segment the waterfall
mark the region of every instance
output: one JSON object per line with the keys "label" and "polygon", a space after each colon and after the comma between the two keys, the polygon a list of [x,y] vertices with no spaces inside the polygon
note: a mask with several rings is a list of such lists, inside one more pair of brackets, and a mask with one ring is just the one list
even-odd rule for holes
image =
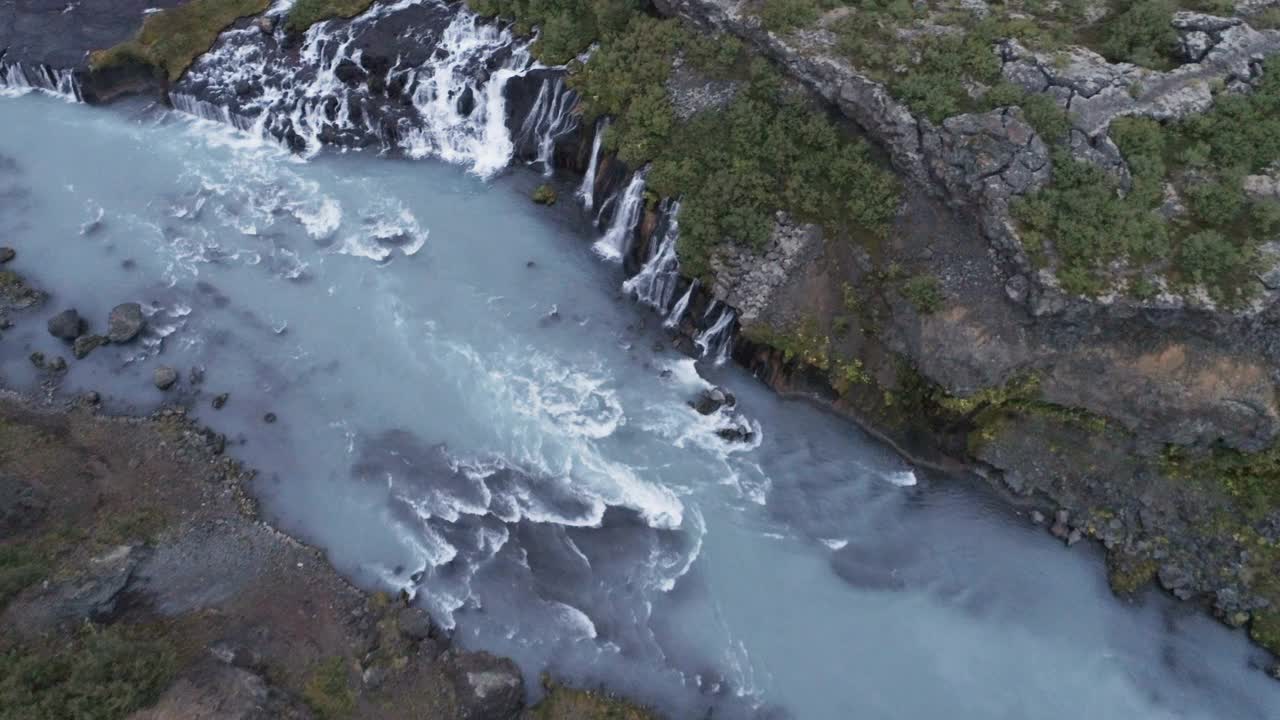
{"label": "waterfall", "polygon": [[679,235],[678,218],[680,202],[670,202],[663,212],[667,225],[659,243],[651,243],[651,252],[646,262],[637,274],[623,283],[623,290],[634,295],[638,300],[662,312],[666,312],[671,303],[679,281],[679,265],[676,250]]}
{"label": "waterfall", "polygon": [[736,317],[734,311],[726,305],[717,300],[712,304],[707,313],[708,317],[719,306],[720,312],[713,324],[708,328],[696,336],[694,341],[700,351],[702,357],[711,359],[717,365],[723,364],[728,358],[732,348],[733,340],[733,332],[732,327]]}
{"label": "waterfall", "polygon": [[668,328],[676,328],[679,324],[687,310],[688,306],[695,291],[699,284],[699,280],[694,279],[683,296],[675,304],[664,323],[664,326]]}
{"label": "waterfall", "polygon": [[553,78],[543,78],[533,107],[523,122],[519,135],[520,142],[536,147],[535,163],[542,165],[544,175],[550,176],[554,170],[553,155],[556,140],[578,129],[579,118],[572,111],[577,101],[577,94],[566,88],[563,75],[558,75]]}
{"label": "waterfall", "polygon": [[[170,96],[175,108],[279,139],[301,154],[311,155],[328,145],[354,148],[371,146],[413,158],[434,157],[468,167],[474,173],[486,178],[508,166],[516,148],[506,121],[507,82],[538,67],[528,52],[528,43],[497,24],[483,21],[463,6],[436,0],[401,0],[377,4],[353,19],[320,22],[308,29],[297,48],[279,30],[269,35],[252,26],[224,32],[214,48],[196,61]],[[571,129],[573,98],[557,79],[529,130],[536,133],[541,158],[549,159],[555,138]]]}
{"label": "waterfall", "polygon": [[7,64],[0,61],[0,91],[6,90],[16,92],[23,92],[37,90],[78,102],[83,102],[83,96],[79,80],[74,71],[63,69],[55,69],[45,65],[39,65],[29,68],[18,62]]}
{"label": "waterfall", "polygon": [[592,246],[595,251],[608,260],[621,261],[629,250],[636,226],[640,219],[644,198],[646,168],[642,168],[633,175],[619,202],[611,223],[604,236]]}
{"label": "waterfall", "polygon": [[609,126],[609,117],[602,117],[597,122],[588,166],[577,194],[587,211],[593,209],[595,182],[604,136]]}

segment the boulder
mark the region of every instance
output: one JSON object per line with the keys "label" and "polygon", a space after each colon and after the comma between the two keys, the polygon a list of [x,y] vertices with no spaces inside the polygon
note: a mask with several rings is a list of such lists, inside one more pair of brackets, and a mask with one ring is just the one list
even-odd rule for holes
{"label": "boulder", "polygon": [[523,678],[514,662],[482,652],[465,652],[449,651],[444,658],[454,684],[458,706],[457,716],[459,720],[475,720],[517,717],[524,704]]}
{"label": "boulder", "polygon": [[162,391],[167,391],[177,383],[179,376],[178,372],[174,368],[166,366],[162,366],[155,369],[153,373],[153,381],[155,386]]}
{"label": "boulder", "polygon": [[714,387],[703,391],[696,400],[688,402],[690,406],[702,415],[711,415],[723,407],[732,407],[737,403],[733,395],[717,387]]}
{"label": "boulder", "polygon": [[0,264],[8,263],[16,258],[16,251],[10,247],[0,247]]}
{"label": "boulder", "polygon": [[421,608],[404,608],[397,614],[397,625],[401,635],[411,640],[419,641],[427,639],[431,635],[433,627],[429,614]]}
{"label": "boulder", "polygon": [[145,321],[140,304],[136,303],[124,303],[113,308],[109,315],[107,338],[114,343],[127,343],[136,338],[145,326]]}
{"label": "boulder", "polygon": [[47,323],[47,331],[55,337],[67,342],[72,342],[85,332],[87,324],[75,309],[67,309],[53,316]]}
{"label": "boulder", "polygon": [[73,354],[78,359],[84,359],[96,348],[109,342],[106,337],[99,335],[82,335],[75,339],[73,345]]}

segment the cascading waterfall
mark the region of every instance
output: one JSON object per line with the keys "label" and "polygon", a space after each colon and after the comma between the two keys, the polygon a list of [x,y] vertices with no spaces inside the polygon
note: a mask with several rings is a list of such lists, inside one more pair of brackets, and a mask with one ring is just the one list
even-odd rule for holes
{"label": "cascading waterfall", "polygon": [[673,300],[680,277],[676,246],[679,237],[678,216],[681,204],[677,201],[665,201],[663,211],[666,227],[661,239],[658,243],[651,245],[651,253],[645,264],[638,273],[623,283],[623,290],[634,295],[639,301],[649,305],[664,314]]}
{"label": "cascading waterfall", "polygon": [[668,328],[676,328],[684,317],[692,297],[699,284],[699,280],[695,279],[674,306],[664,322],[664,326]]}
{"label": "cascading waterfall", "polygon": [[532,109],[526,117],[519,134],[520,141],[536,147],[535,164],[541,164],[544,175],[550,176],[554,169],[553,154],[556,141],[577,129],[579,122],[579,116],[572,112],[577,102],[577,94],[566,87],[563,75],[557,75],[553,78],[544,78]]}
{"label": "cascading waterfall", "polygon": [[[270,35],[253,26],[225,31],[214,48],[196,62],[170,96],[175,108],[282,140],[296,151],[310,156],[326,145],[349,147],[371,146],[417,158],[430,156],[469,167],[472,172],[486,177],[508,166],[516,148],[507,125],[505,92],[509,81],[538,67],[529,54],[528,41],[518,39],[507,29],[485,21],[462,6],[435,0],[403,0],[378,5],[348,21],[324,21],[308,29],[298,50],[291,49],[282,29]],[[547,102],[529,131],[538,133],[539,152],[549,157],[555,140],[573,122],[571,94],[560,81],[547,89]]]}
{"label": "cascading waterfall", "polygon": [[20,92],[38,90],[79,102],[83,102],[83,96],[79,80],[73,70],[55,69],[41,64],[30,69],[19,62],[9,64],[0,63],[0,89]]}
{"label": "cascading waterfall", "polygon": [[646,168],[642,168],[634,174],[618,202],[618,206],[611,223],[604,236],[593,245],[593,249],[604,258],[615,261],[621,261],[629,250],[643,208]]}
{"label": "cascading waterfall", "polygon": [[608,117],[602,117],[597,121],[594,135],[589,163],[577,194],[587,211],[593,210],[595,183],[604,136],[610,126]]}
{"label": "cascading waterfall", "polygon": [[701,357],[711,359],[717,365],[723,364],[728,358],[732,348],[733,340],[733,326],[737,314],[729,307],[717,299],[707,311],[707,318],[719,308],[719,313],[712,325],[696,336],[695,343],[700,351]]}

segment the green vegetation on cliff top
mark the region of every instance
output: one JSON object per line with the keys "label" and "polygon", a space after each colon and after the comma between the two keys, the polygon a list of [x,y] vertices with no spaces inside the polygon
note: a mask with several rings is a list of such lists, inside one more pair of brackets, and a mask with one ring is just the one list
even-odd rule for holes
{"label": "green vegetation on cliff top", "polygon": [[[1099,168],[1074,161],[1064,148],[1054,154],[1054,184],[1014,206],[1014,214],[1022,224],[1022,240],[1031,256],[1044,262],[1050,243],[1058,263],[1057,274],[1068,291],[1089,295],[1105,291],[1114,280],[1117,262],[1133,277],[1128,291],[1140,296],[1156,290],[1145,282],[1152,271],[1165,273],[1176,286],[1203,285],[1215,299],[1235,306],[1246,300],[1252,289],[1259,245],[1280,231],[1280,202],[1246,197],[1242,179],[1280,160],[1280,57],[1265,61],[1264,72],[1252,94],[1220,92],[1211,111],[1169,125],[1142,118],[1121,118],[1112,123],[1111,136],[1128,162],[1133,186],[1123,194],[1116,181]],[[1187,201],[1185,214],[1162,213],[1169,187]]]}
{"label": "green vegetation on cliff top", "polygon": [[364,12],[372,5],[373,0],[297,0],[289,10],[285,23],[286,30],[293,33],[301,33],[320,21],[338,18],[351,18]]}
{"label": "green vegetation on cliff top", "polygon": [[176,82],[196,58],[210,49],[220,33],[238,19],[264,12],[270,5],[270,0],[193,0],[183,5],[149,14],[135,37],[109,49],[95,51],[90,58],[90,68],[96,71],[132,65],[150,66],[163,73],[170,82]]}

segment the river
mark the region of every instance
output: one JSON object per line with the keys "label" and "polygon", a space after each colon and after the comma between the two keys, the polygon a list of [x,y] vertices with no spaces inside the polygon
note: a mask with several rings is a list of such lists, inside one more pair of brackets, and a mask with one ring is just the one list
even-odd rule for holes
{"label": "river", "polygon": [[[28,354],[71,355],[43,326],[52,312],[74,306],[101,332],[113,304],[141,301],[150,319],[142,344],[104,347],[70,366],[60,394],[96,388],[115,411],[147,411],[167,400],[190,400],[197,418],[230,437],[230,452],[261,471],[255,486],[267,517],[325,550],[338,569],[366,587],[409,592],[466,646],[512,656],[532,680],[545,668],[579,683],[608,686],[682,718],[935,718],[1220,718],[1268,720],[1280,716],[1280,686],[1255,668],[1261,652],[1199,611],[1152,592],[1131,604],[1109,594],[1099,554],[1085,544],[1068,550],[971,479],[917,470],[840,419],[804,402],[780,399],[738,368],[675,353],[659,316],[624,293],[622,269],[591,248],[601,237],[573,197],[577,179],[561,178],[561,202],[549,209],[529,202],[542,173],[518,166],[485,178],[434,158],[396,159],[369,152],[320,152],[304,160],[253,134],[138,101],[97,109],[34,93],[12,93],[0,105],[0,241],[17,249],[16,268],[53,297],[43,310],[3,334],[0,369],[8,385],[31,388],[39,381]],[[737,406],[704,417],[687,404],[713,383],[736,394]],[[180,387],[166,395],[151,385],[160,363],[182,369]],[[747,442],[725,441],[716,430],[747,429]],[[213,410],[209,398],[229,392],[226,408]]]}

